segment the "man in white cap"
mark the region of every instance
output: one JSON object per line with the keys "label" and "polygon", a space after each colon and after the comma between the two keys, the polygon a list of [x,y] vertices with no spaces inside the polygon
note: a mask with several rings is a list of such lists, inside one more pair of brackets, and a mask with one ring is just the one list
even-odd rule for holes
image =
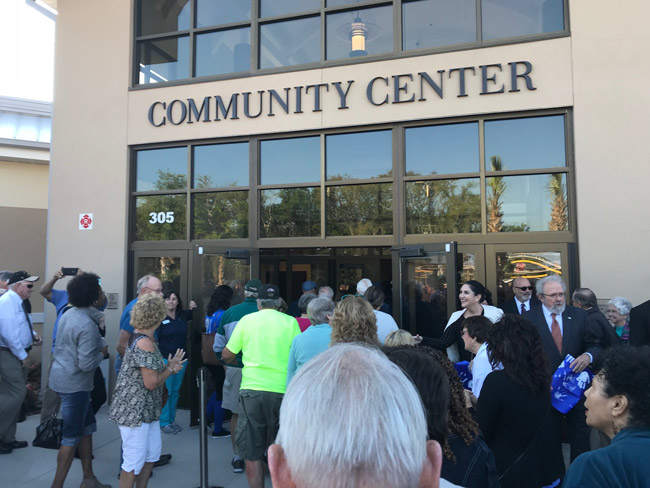
{"label": "man in white cap", "polygon": [[31,295],[34,282],[38,280],[39,276],[32,276],[25,271],[19,271],[12,274],[8,282],[8,291],[0,297],[0,454],[9,454],[15,449],[27,447],[28,443],[24,441],[17,441],[15,437],[17,422],[26,393],[26,376],[24,367],[28,354],[33,345],[40,345],[42,341],[39,335],[34,332],[31,321],[23,305],[23,301],[28,299]]}

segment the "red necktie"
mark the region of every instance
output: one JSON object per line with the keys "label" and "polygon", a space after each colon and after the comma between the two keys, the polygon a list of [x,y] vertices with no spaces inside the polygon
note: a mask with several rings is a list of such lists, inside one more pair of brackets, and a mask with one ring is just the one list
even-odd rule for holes
{"label": "red necktie", "polygon": [[558,350],[561,355],[562,353],[562,334],[560,330],[559,324],[556,319],[556,314],[553,313],[551,314],[552,318],[551,331],[553,339]]}
{"label": "red necktie", "polygon": [[523,315],[526,311],[525,305],[522,302],[521,307],[521,312],[519,312]]}

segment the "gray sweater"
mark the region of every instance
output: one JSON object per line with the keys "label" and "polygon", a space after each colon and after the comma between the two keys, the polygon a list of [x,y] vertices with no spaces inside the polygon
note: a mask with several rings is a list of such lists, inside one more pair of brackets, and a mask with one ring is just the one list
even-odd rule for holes
{"label": "gray sweater", "polygon": [[83,308],[74,308],[70,309],[61,316],[58,327],[53,358],[53,362],[49,378],[49,387],[57,393],[72,393],[82,391],[92,391],[95,370],[104,357],[100,351],[103,346],[103,341],[98,330],[98,323],[103,314],[93,307]]}

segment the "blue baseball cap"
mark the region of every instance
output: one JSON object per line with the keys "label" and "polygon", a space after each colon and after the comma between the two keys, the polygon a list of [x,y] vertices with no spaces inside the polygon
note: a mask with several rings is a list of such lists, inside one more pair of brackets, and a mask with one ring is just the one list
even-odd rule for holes
{"label": "blue baseball cap", "polygon": [[302,283],[302,291],[305,292],[309,291],[314,290],[317,288],[317,284],[315,282],[311,281],[306,281]]}

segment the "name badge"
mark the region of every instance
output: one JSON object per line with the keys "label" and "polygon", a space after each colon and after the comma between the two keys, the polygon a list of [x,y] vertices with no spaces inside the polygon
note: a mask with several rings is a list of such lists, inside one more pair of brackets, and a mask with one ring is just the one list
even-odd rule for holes
{"label": "name badge", "polygon": [[162,324],[165,325],[170,323],[170,320],[166,319],[162,321]]}

